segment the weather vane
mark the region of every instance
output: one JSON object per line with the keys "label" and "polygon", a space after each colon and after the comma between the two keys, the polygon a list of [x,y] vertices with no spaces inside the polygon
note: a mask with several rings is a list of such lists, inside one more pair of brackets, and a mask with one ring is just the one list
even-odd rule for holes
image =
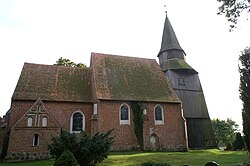
{"label": "weather vane", "polygon": [[167,15],[167,6],[165,1],[164,8],[165,8],[165,12]]}

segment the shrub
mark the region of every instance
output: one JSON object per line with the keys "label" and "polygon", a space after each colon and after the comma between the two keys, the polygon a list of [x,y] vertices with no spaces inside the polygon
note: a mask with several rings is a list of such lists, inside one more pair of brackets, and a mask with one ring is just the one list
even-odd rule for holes
{"label": "shrub", "polygon": [[68,150],[65,150],[56,161],[55,160],[54,166],[75,166],[77,165],[77,161],[76,158],[75,158],[73,153]]}
{"label": "shrub", "polygon": [[58,159],[62,152],[67,149],[71,151],[74,155],[77,161],[80,165],[81,166],[93,166],[107,158],[108,154],[108,152],[113,142],[114,138],[109,136],[111,135],[112,130],[111,130],[106,133],[102,133],[98,132],[96,134],[92,135],[88,134],[84,131],[79,134],[72,134],[66,131],[62,131],[61,135],[57,137],[52,137],[52,142],[48,147],[49,150],[51,155]]}
{"label": "shrub", "polygon": [[229,143],[227,143],[226,148],[226,150],[230,150],[229,151],[233,149],[231,144]]}
{"label": "shrub", "polygon": [[241,133],[237,132],[236,134],[236,138],[233,143],[233,149],[236,150],[241,150],[245,148],[245,145],[243,139],[241,135]]}

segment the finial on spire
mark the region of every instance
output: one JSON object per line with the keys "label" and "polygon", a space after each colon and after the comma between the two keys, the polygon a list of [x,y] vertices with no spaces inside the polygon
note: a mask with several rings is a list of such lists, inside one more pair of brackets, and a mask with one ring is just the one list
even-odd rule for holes
{"label": "finial on spire", "polygon": [[167,7],[166,3],[164,4],[165,12],[167,15]]}

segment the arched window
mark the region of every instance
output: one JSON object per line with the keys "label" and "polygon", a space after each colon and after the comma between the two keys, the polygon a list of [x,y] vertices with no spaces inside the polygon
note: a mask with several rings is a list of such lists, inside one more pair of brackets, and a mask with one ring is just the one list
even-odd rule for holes
{"label": "arched window", "polygon": [[48,121],[47,117],[43,117],[42,122],[42,127],[47,127],[47,123]]}
{"label": "arched window", "polygon": [[164,118],[163,109],[161,105],[157,105],[154,110],[155,118],[155,124],[164,124]]}
{"label": "arched window", "polygon": [[129,106],[128,105],[124,103],[124,104],[121,105],[119,113],[120,119],[120,124],[130,124],[130,113]]}
{"label": "arched window", "polygon": [[34,134],[33,137],[33,146],[39,146],[39,134]]}
{"label": "arched window", "polygon": [[33,118],[32,117],[28,117],[27,124],[28,127],[32,127]]}
{"label": "arched window", "polygon": [[77,111],[73,113],[71,117],[71,121],[70,128],[71,133],[79,133],[84,130],[85,130],[85,117],[83,113],[79,111]]}

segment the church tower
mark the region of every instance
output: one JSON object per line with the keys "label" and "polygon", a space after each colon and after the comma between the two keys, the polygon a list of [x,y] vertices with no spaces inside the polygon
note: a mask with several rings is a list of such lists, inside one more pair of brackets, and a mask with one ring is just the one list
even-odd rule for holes
{"label": "church tower", "polygon": [[213,131],[204,95],[197,71],[192,68],[185,60],[186,55],[184,51],[181,47],[179,43],[169,20],[167,16],[166,16],[160,52],[158,55],[160,66],[165,74],[169,79],[175,91],[182,102],[183,112],[187,122],[189,148],[206,148],[215,146],[214,134]]}

